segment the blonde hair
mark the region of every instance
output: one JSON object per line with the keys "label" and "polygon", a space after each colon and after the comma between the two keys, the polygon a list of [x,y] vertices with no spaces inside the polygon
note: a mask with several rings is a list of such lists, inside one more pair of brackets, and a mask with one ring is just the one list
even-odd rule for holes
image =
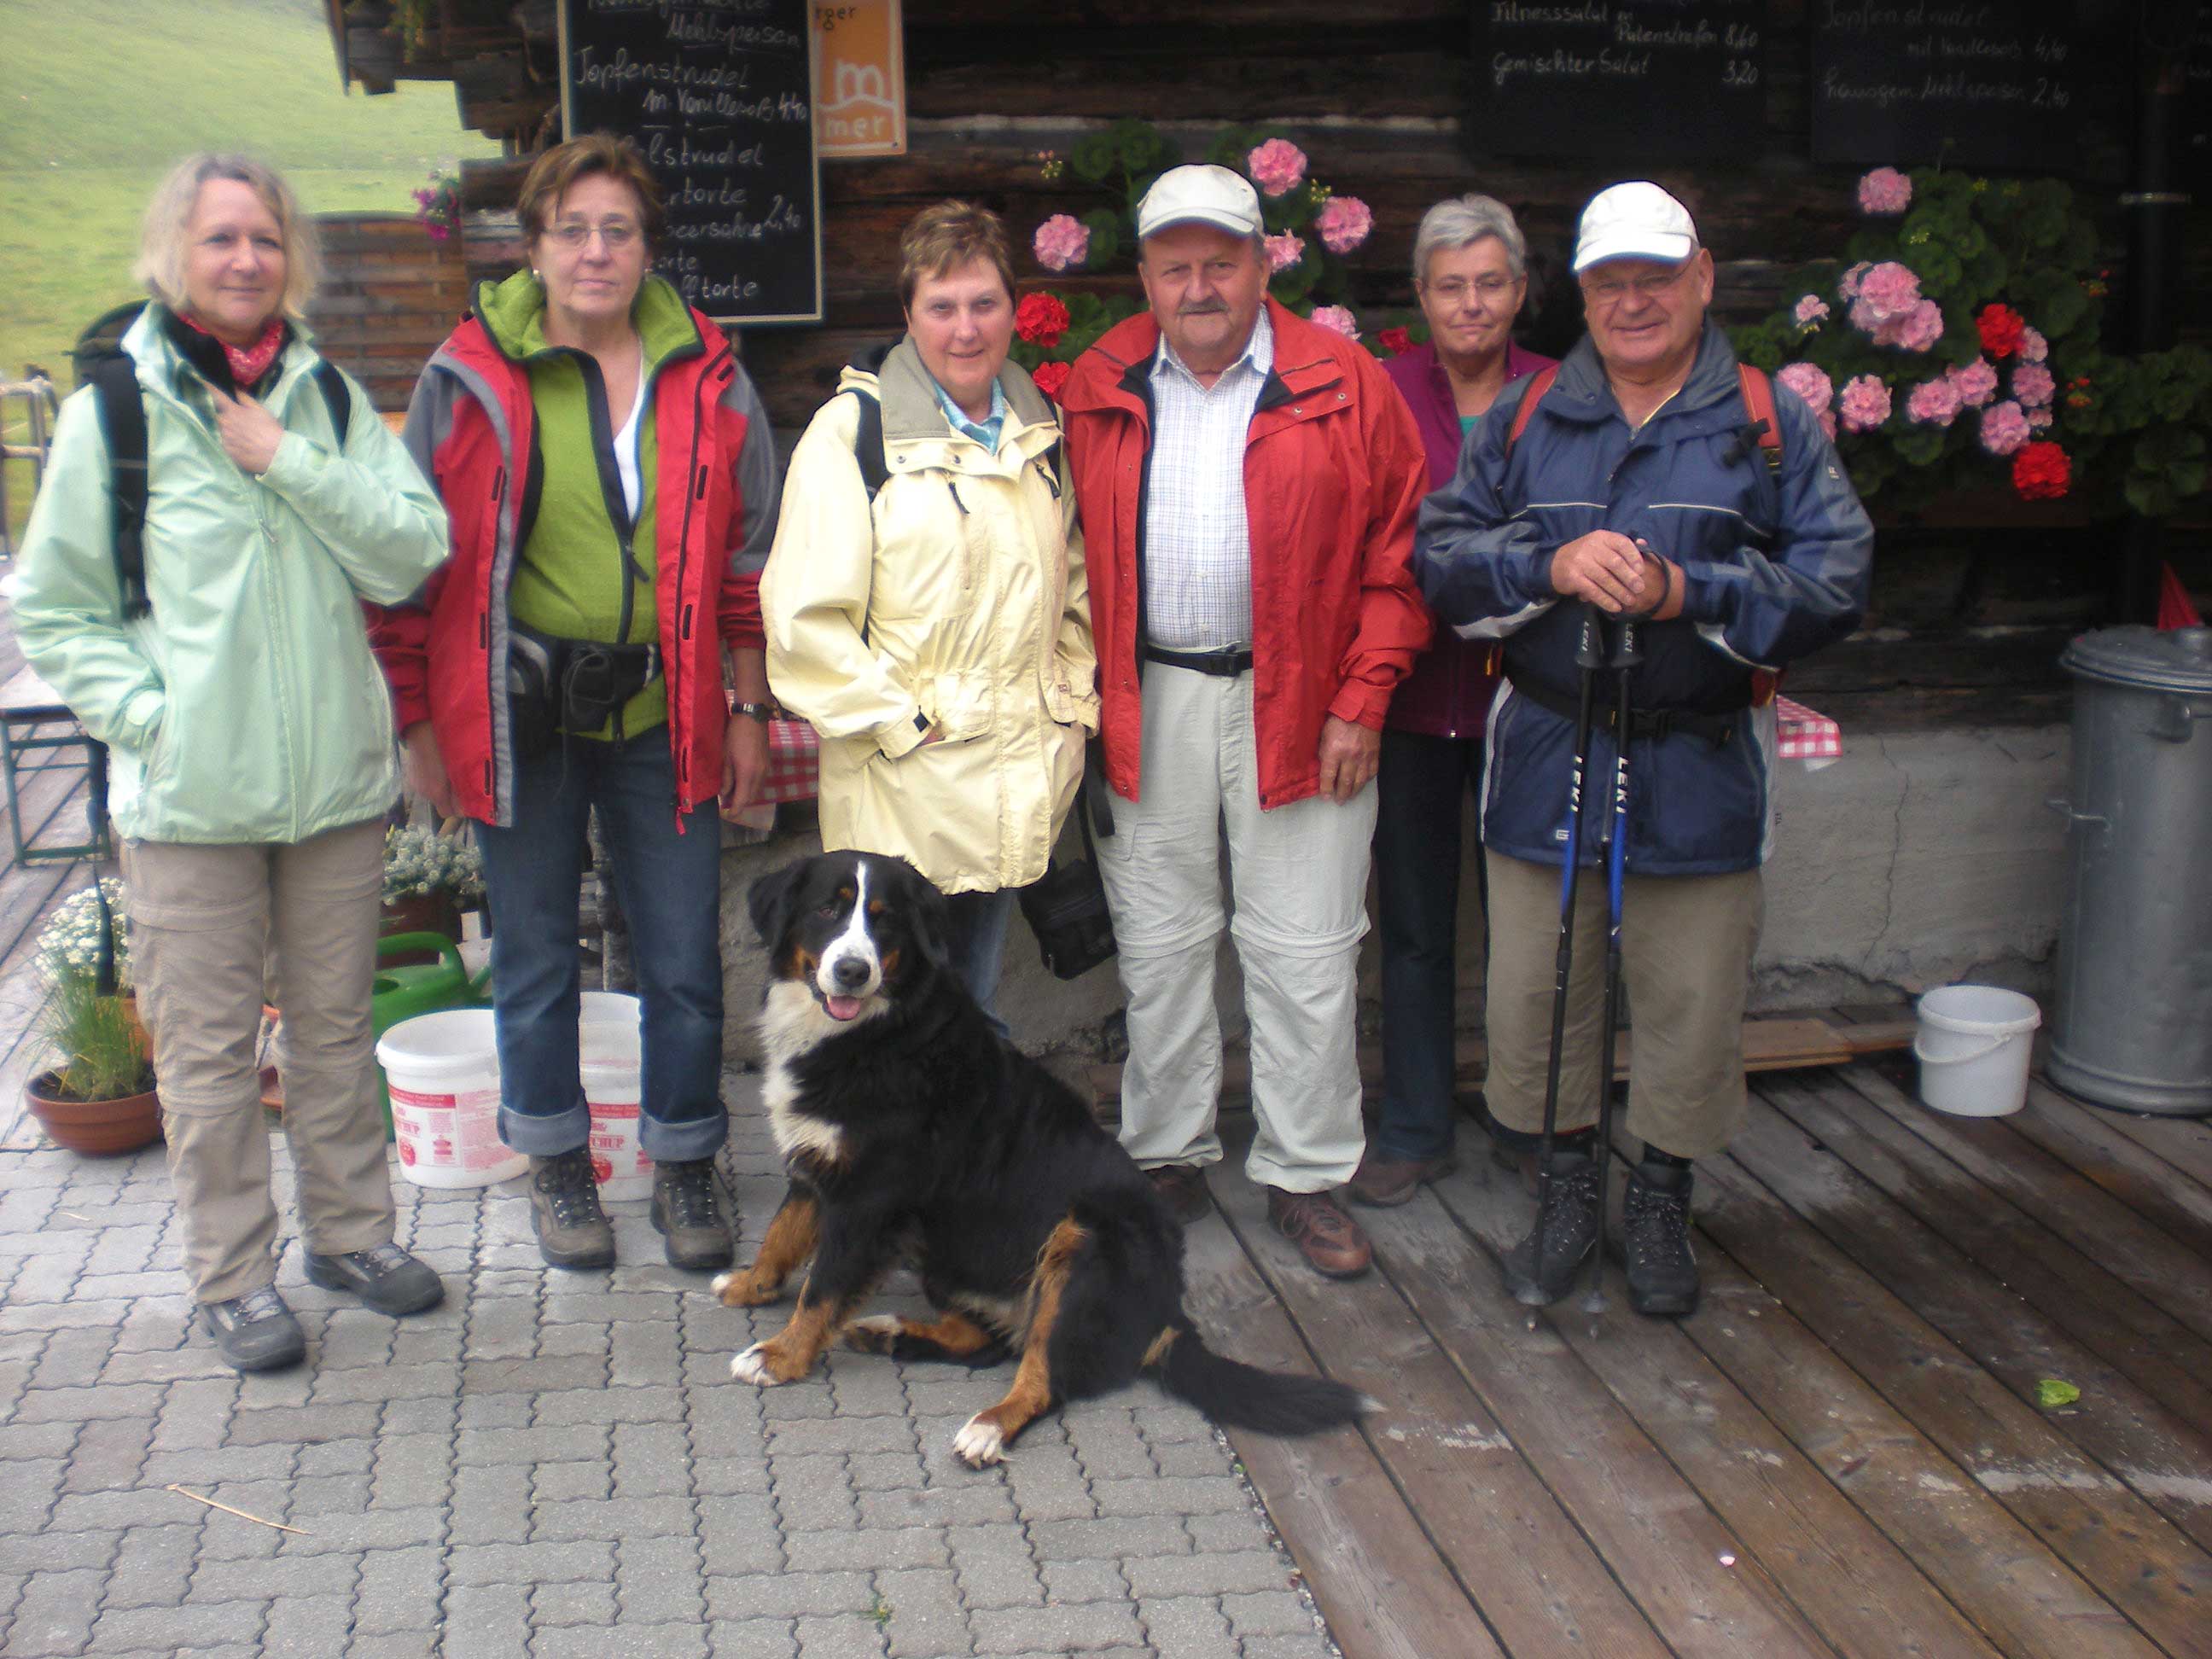
{"label": "blonde hair", "polygon": [[978,259],[991,265],[1002,280],[1010,304],[1016,293],[1009,241],[1001,218],[988,209],[960,200],[950,199],[923,208],[906,227],[900,238],[899,293],[902,309],[910,307],[919,283],[925,278],[936,279]]}
{"label": "blonde hair", "polygon": [[281,175],[269,166],[242,154],[203,152],[182,161],[155,189],[142,223],[140,249],[132,275],[156,299],[175,310],[185,305],[184,261],[188,229],[204,185],[225,179],[247,185],[277,222],[287,268],[282,307],[288,315],[301,320],[322,271],[319,245],[313,226]]}

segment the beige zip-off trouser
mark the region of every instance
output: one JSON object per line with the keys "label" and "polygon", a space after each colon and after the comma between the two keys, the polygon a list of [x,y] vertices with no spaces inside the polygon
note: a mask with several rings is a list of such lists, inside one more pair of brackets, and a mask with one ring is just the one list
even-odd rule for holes
{"label": "beige zip-off trouser", "polygon": [[289,844],[201,845],[134,841],[123,847],[133,983],[153,1037],[170,1170],[183,1236],[185,1273],[198,1302],[228,1301],[274,1282],[278,1218],[255,1055],[266,983],[273,984],[283,1014],[278,1058],[286,1095],[283,1122],[295,1166],[301,1225],[308,1251],[341,1255],[392,1241],[396,1221],[373,1072],[371,995],[382,878],[383,820],[377,819]]}
{"label": "beige zip-off trouser", "polygon": [[1213,1164],[1223,1156],[1214,1122],[1223,1054],[1213,988],[1224,916],[1219,851],[1225,828],[1236,913],[1230,927],[1244,977],[1256,1133],[1245,1167],[1254,1182],[1298,1194],[1332,1190],[1355,1172],[1365,1146],[1356,1050],[1356,974],[1378,792],[1371,782],[1345,804],[1316,796],[1267,811],[1260,808],[1250,673],[1229,678],[1152,662],[1144,670],[1140,802],[1109,792],[1115,833],[1097,842],[1126,995],[1129,1054],[1122,1075],[1121,1141],[1140,1166]]}

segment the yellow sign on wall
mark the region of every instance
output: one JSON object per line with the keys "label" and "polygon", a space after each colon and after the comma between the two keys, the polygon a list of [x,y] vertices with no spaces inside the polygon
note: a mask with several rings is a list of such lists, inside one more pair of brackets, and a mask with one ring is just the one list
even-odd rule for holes
{"label": "yellow sign on wall", "polygon": [[907,146],[901,0],[822,0],[814,6],[815,24],[820,37],[815,106],[818,154],[824,158],[902,155]]}

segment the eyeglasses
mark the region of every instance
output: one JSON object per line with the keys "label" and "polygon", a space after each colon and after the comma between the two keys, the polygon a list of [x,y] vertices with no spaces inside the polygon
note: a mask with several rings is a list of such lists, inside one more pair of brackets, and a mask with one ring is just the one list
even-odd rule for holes
{"label": "eyeglasses", "polygon": [[1649,301],[1659,299],[1677,284],[1688,266],[1687,262],[1667,272],[1648,274],[1631,279],[1607,277],[1582,283],[1580,286],[1588,301],[1595,305],[1607,307],[1616,304],[1632,289],[1640,298]]}
{"label": "eyeglasses", "polygon": [[1486,304],[1500,300],[1510,292],[1515,285],[1515,279],[1503,276],[1489,275],[1472,281],[1458,277],[1450,277],[1422,284],[1424,293],[1447,303],[1456,304],[1467,299],[1471,294]]}
{"label": "eyeglasses", "polygon": [[544,234],[563,249],[573,251],[581,250],[596,233],[609,252],[622,252],[638,239],[640,233],[636,226],[625,221],[611,220],[594,226],[580,222],[566,222],[549,228]]}

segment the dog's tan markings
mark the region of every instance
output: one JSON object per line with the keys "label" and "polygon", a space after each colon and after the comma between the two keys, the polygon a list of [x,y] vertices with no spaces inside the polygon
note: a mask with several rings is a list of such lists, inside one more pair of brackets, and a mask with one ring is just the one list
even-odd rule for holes
{"label": "dog's tan markings", "polygon": [[746,1267],[718,1275],[712,1286],[726,1306],[757,1306],[776,1299],[790,1273],[813,1254],[818,1237],[819,1203],[812,1195],[794,1192],[788,1195],[770,1222],[754,1261]]}
{"label": "dog's tan markings", "polygon": [[947,1358],[965,1358],[990,1347],[998,1339],[990,1332],[961,1312],[946,1310],[933,1321],[925,1322],[898,1315],[872,1316],[848,1324],[842,1336],[848,1346],[863,1352],[887,1353],[900,1337],[936,1346]]}
{"label": "dog's tan markings", "polygon": [[954,1453],[973,1468],[1001,1461],[1006,1443],[1052,1405],[1053,1393],[1048,1351],[1074,1257],[1088,1241],[1089,1234],[1071,1218],[1058,1223],[1041,1252],[1031,1282],[1022,1357],[1012,1384],[1001,1401],[971,1418],[954,1438]]}
{"label": "dog's tan markings", "polygon": [[1164,1364],[1170,1350],[1181,1334],[1174,1327],[1164,1327],[1140,1359],[1140,1370],[1150,1370]]}
{"label": "dog's tan markings", "polygon": [[767,1386],[793,1382],[809,1375],[841,1322],[841,1310],[827,1301],[809,1301],[803,1287],[799,1304],[784,1330],[739,1354],[732,1363],[732,1374],[741,1380]]}
{"label": "dog's tan markings", "polygon": [[896,978],[902,957],[897,948],[894,947],[884,951],[880,959],[880,967],[883,978],[887,981]]}

